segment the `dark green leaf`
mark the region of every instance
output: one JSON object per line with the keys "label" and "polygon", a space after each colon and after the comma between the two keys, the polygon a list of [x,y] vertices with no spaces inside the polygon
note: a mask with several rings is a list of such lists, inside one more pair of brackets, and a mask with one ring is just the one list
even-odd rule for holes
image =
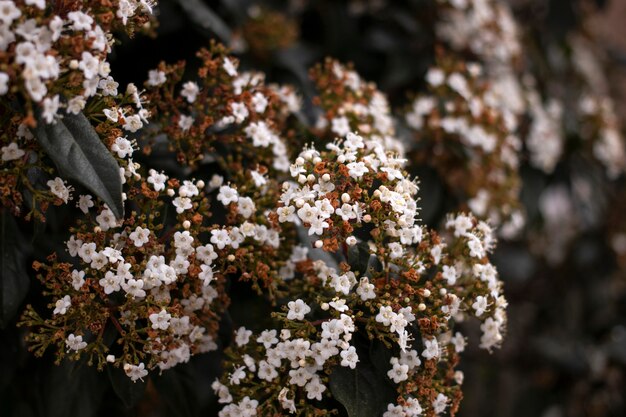
{"label": "dark green leaf", "polygon": [[84,186],[108,205],[111,210],[118,219],[123,217],[122,185],[117,162],[103,143],[83,113],[76,115],[68,114],[54,124],[47,124],[40,119],[35,133],[38,141],[42,147],[55,164],[63,176],[71,179]]}
{"label": "dark green leaf", "polygon": [[224,43],[229,44],[232,35],[229,27],[214,11],[201,0],[177,0],[191,21],[197,25],[202,31],[207,33],[207,35],[217,35]]}
{"label": "dark green leaf", "polygon": [[2,210],[0,216],[0,310],[0,327],[4,328],[17,312],[27,292],[29,285],[29,280],[24,263],[25,259],[24,246],[15,220],[11,214],[6,210]]}
{"label": "dark green leaf", "polygon": [[131,408],[137,404],[142,399],[147,385],[145,381],[137,380],[139,381],[134,382],[126,375],[122,369],[116,368],[108,365],[107,372],[114,391],[123,402],[127,408]]}
{"label": "dark green leaf", "polygon": [[105,381],[95,368],[89,367],[83,362],[64,361],[60,366],[54,366],[41,389],[45,397],[45,416],[50,417],[82,416],[87,417],[96,415],[100,403],[104,395],[106,387]]}
{"label": "dark green leaf", "polygon": [[355,370],[339,366],[334,369],[330,377],[330,389],[335,399],[344,406],[349,417],[378,417],[382,415],[386,409],[388,404],[394,402],[396,395],[395,390],[389,385],[385,379],[377,374],[376,370],[365,355],[359,354],[360,360]]}

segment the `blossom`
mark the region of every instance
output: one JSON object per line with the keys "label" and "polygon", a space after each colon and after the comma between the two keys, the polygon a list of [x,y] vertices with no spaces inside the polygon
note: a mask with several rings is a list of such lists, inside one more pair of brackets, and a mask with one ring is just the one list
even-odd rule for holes
{"label": "blossom", "polygon": [[69,295],[65,295],[62,299],[57,300],[55,304],[55,308],[53,312],[53,314],[57,314],[64,315],[67,311],[71,305],[71,299]]}
{"label": "blossom", "polygon": [[289,310],[287,315],[287,319],[292,320],[303,320],[305,315],[309,313],[311,309],[303,300],[299,299],[288,303]]}
{"label": "blossom", "polygon": [[135,382],[139,380],[143,381],[143,378],[148,375],[148,371],[145,369],[145,365],[142,361],[139,365],[134,365],[126,363],[123,368],[125,373],[131,380],[131,381]]}
{"label": "blossom", "polygon": [[71,350],[78,351],[85,348],[87,345],[87,343],[83,341],[83,337],[79,335],[77,336],[72,333],[71,332],[66,339],[65,343],[68,349],[68,351]]}
{"label": "blossom", "polygon": [[66,204],[70,198],[70,194],[71,188],[66,186],[64,181],[61,178],[57,177],[53,180],[48,180],[47,184],[53,194],[57,197],[61,199]]}
{"label": "blossom", "polygon": [[18,159],[24,156],[25,152],[18,147],[17,143],[13,142],[8,145],[2,147],[0,150],[2,154],[1,161],[10,161]]}
{"label": "blossom", "polygon": [[157,313],[153,313],[149,315],[149,319],[152,324],[151,325],[152,329],[159,330],[167,330],[170,325],[170,319],[173,317],[164,309],[163,309]]}

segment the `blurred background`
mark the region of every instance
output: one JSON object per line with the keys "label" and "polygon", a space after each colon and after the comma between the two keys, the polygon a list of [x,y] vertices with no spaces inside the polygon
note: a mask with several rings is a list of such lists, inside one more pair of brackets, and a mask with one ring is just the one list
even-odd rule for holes
{"label": "blurred background", "polygon": [[[583,84],[569,76],[576,60],[569,60],[575,40],[583,39],[601,73],[597,86],[612,99],[619,119],[626,117],[626,0],[510,0],[501,2],[510,8],[520,31],[523,61],[518,65],[533,73],[543,97],[555,97],[565,102],[561,125],[566,147],[556,167],[550,174],[523,162],[521,198],[527,215],[527,227],[519,237],[500,241],[495,257],[510,305],[508,332],[502,349],[489,354],[470,343],[461,368],[465,373],[464,394],[460,416],[507,417],[626,416],[626,189],[623,178],[607,178],[601,167],[588,161],[580,144],[583,133],[574,113],[568,111],[567,102],[580,99]],[[131,81],[140,86],[159,61],[187,60],[189,75],[193,77],[195,52],[213,39],[226,43],[240,59],[242,68],[266,72],[268,81],[294,84],[308,103],[316,94],[307,69],[328,56],[353,64],[357,72],[387,94],[394,109],[410,103],[407,93],[425,90],[424,77],[442,43],[436,32],[439,2],[435,0],[324,0],[256,1],[234,0],[159,0],[157,38],[138,36],[115,47],[111,61],[113,76],[122,85]],[[106,380],[117,376],[101,375],[90,369],[79,372],[52,365],[51,360],[32,358],[21,343],[21,332],[10,323],[1,331],[0,358],[0,415],[23,416],[160,415],[213,416],[214,398],[209,386],[219,368],[219,358],[208,354],[165,374],[145,392],[135,394],[144,400],[127,399],[134,407],[124,409],[102,400],[114,389]],[[421,177],[422,218],[430,227],[438,227],[445,213],[458,205],[455,194],[446,188],[438,173],[427,167],[417,167],[414,173]],[[161,405],[158,394],[160,388],[177,394],[165,396],[171,403]],[[37,242],[40,247],[25,264],[52,248]],[[232,309],[240,308],[245,301],[234,302]]]}

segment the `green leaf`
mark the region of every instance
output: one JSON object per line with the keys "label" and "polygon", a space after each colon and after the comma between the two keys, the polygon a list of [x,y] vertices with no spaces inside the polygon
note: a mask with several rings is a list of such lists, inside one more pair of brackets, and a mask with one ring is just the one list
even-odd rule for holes
{"label": "green leaf", "polygon": [[225,44],[229,44],[232,36],[231,30],[225,22],[208,6],[201,0],[176,0],[180,5],[190,20],[194,23],[204,32],[208,35],[217,35]]}
{"label": "green leaf", "polygon": [[45,381],[40,388],[44,396],[44,403],[45,417],[56,417],[79,416],[89,417],[96,415],[107,386],[105,376],[101,376],[96,369],[88,366],[83,362],[66,361],[65,360],[58,366],[54,366]]}
{"label": "green leaf", "polygon": [[16,222],[12,215],[6,210],[1,210],[0,221],[0,327],[4,328],[17,312],[27,292],[29,285],[29,279],[25,265],[25,258],[24,247],[18,227]]}
{"label": "green leaf", "polygon": [[144,381],[139,380],[134,382],[126,375],[122,369],[116,368],[108,365],[107,370],[108,376],[114,391],[127,408],[131,408],[137,404],[143,397],[147,383]]}
{"label": "green leaf", "polygon": [[77,115],[66,114],[63,119],[59,120],[54,124],[47,124],[40,117],[35,133],[37,140],[47,154],[56,165],[62,176],[71,179],[84,186],[108,205],[118,220],[123,217],[122,186],[118,163],[104,144],[86,117],[81,113]]}
{"label": "green leaf", "polygon": [[375,368],[368,360],[367,355],[359,354],[360,361],[354,370],[346,367],[337,366],[330,376],[330,389],[335,399],[343,405],[349,417],[380,417],[385,411],[388,404],[394,402],[396,397],[396,392],[382,377],[378,375]]}

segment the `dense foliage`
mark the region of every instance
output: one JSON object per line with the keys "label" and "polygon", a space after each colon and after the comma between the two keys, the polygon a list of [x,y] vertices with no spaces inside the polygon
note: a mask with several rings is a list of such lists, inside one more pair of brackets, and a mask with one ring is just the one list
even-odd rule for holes
{"label": "dense foliage", "polygon": [[526,0],[301,1],[275,2],[176,0],[0,0],[0,235],[1,416],[179,415],[184,416],[324,415],[400,417],[450,415],[618,416],[624,414],[626,222],[623,218],[626,147],[609,77],[612,62],[584,19],[597,5],[584,1],[567,4]]}

